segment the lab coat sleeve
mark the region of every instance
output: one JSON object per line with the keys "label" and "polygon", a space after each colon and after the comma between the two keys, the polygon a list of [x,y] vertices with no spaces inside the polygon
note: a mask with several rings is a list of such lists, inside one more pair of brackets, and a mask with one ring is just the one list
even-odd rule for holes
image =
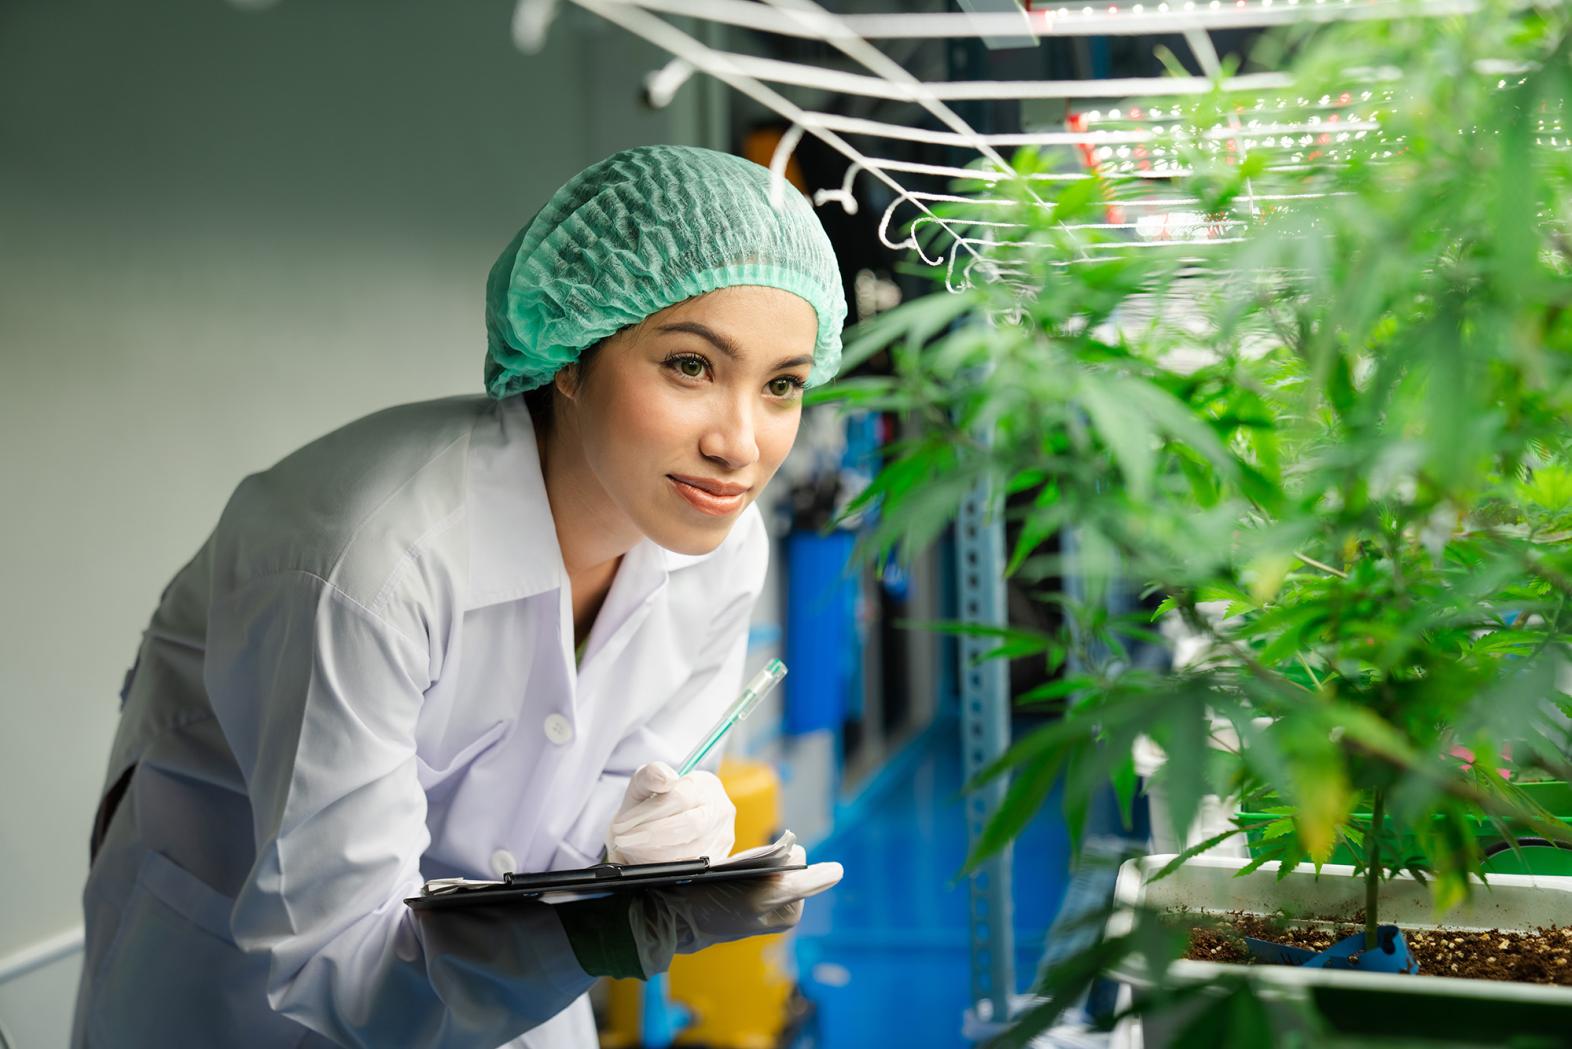
{"label": "lab coat sleeve", "polygon": [[248,786],[257,856],[232,910],[232,931],[241,949],[268,959],[268,997],[274,1009],[346,1046],[496,1047],[551,1018],[587,990],[593,980],[579,968],[559,921],[545,904],[512,910],[504,917],[454,911],[413,913],[402,901],[421,886],[420,859],[428,844],[425,796],[417,775],[416,724],[430,665],[426,640],[388,622],[318,576],[292,571],[256,580],[212,606],[206,678],[211,701]]}

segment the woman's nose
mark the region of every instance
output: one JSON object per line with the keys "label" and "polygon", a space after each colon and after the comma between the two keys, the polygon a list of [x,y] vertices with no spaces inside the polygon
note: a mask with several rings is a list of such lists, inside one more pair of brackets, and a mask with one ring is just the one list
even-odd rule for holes
{"label": "woman's nose", "polygon": [[753,465],[760,457],[754,423],[752,406],[740,400],[728,403],[726,410],[719,415],[700,440],[700,451],[706,458],[731,470],[741,469]]}

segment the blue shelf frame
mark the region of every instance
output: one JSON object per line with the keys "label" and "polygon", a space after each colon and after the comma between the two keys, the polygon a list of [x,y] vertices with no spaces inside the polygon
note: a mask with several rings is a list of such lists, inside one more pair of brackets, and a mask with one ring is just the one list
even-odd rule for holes
{"label": "blue shelf frame", "polygon": [[[989,1016],[1002,1020],[1010,1016],[1010,998],[1014,991],[1014,943],[1011,886],[1012,848],[1007,846],[969,877],[969,940],[972,1000],[979,1013],[983,1002],[990,1003]],[[967,497],[958,516],[955,531],[957,598],[962,622],[995,627],[1006,626],[1004,527],[1001,509],[990,488],[980,487]],[[990,638],[962,635],[959,664],[963,770],[968,781],[1007,749],[1010,741],[1008,666],[1005,660],[981,658],[996,643]],[[969,850],[974,849],[989,819],[1004,798],[1008,784],[1005,776],[967,794],[965,806]]]}

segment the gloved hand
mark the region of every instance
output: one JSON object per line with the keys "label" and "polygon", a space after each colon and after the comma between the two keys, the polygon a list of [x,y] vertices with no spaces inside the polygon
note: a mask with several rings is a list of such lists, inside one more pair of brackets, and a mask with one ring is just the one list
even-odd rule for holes
{"label": "gloved hand", "polygon": [[735,841],[735,808],[715,774],[698,770],[682,778],[665,762],[651,762],[640,767],[632,777],[620,807],[609,828],[607,838],[607,859],[616,864],[666,862],[706,857],[716,864],[730,855]]}
{"label": "gloved hand", "polygon": [[[756,935],[783,932],[797,925],[803,912],[804,900],[832,888],[844,874],[840,863],[824,862],[799,870],[761,878],[669,889],[653,889],[639,894],[630,907],[629,917],[641,967],[646,977],[665,971],[676,953],[692,953],[712,945]],[[792,847],[789,864],[805,863],[805,850],[800,846]]]}

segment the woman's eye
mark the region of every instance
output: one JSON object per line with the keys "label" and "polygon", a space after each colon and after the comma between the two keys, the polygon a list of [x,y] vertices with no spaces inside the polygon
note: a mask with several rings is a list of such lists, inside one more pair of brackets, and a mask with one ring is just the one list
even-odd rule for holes
{"label": "woman's eye", "polygon": [[767,387],[772,396],[783,398],[788,398],[794,396],[802,385],[797,379],[783,377],[772,380]]}
{"label": "woman's eye", "polygon": [[690,378],[702,378],[705,372],[704,362],[696,357],[686,357],[677,359],[676,366],[680,374]]}

